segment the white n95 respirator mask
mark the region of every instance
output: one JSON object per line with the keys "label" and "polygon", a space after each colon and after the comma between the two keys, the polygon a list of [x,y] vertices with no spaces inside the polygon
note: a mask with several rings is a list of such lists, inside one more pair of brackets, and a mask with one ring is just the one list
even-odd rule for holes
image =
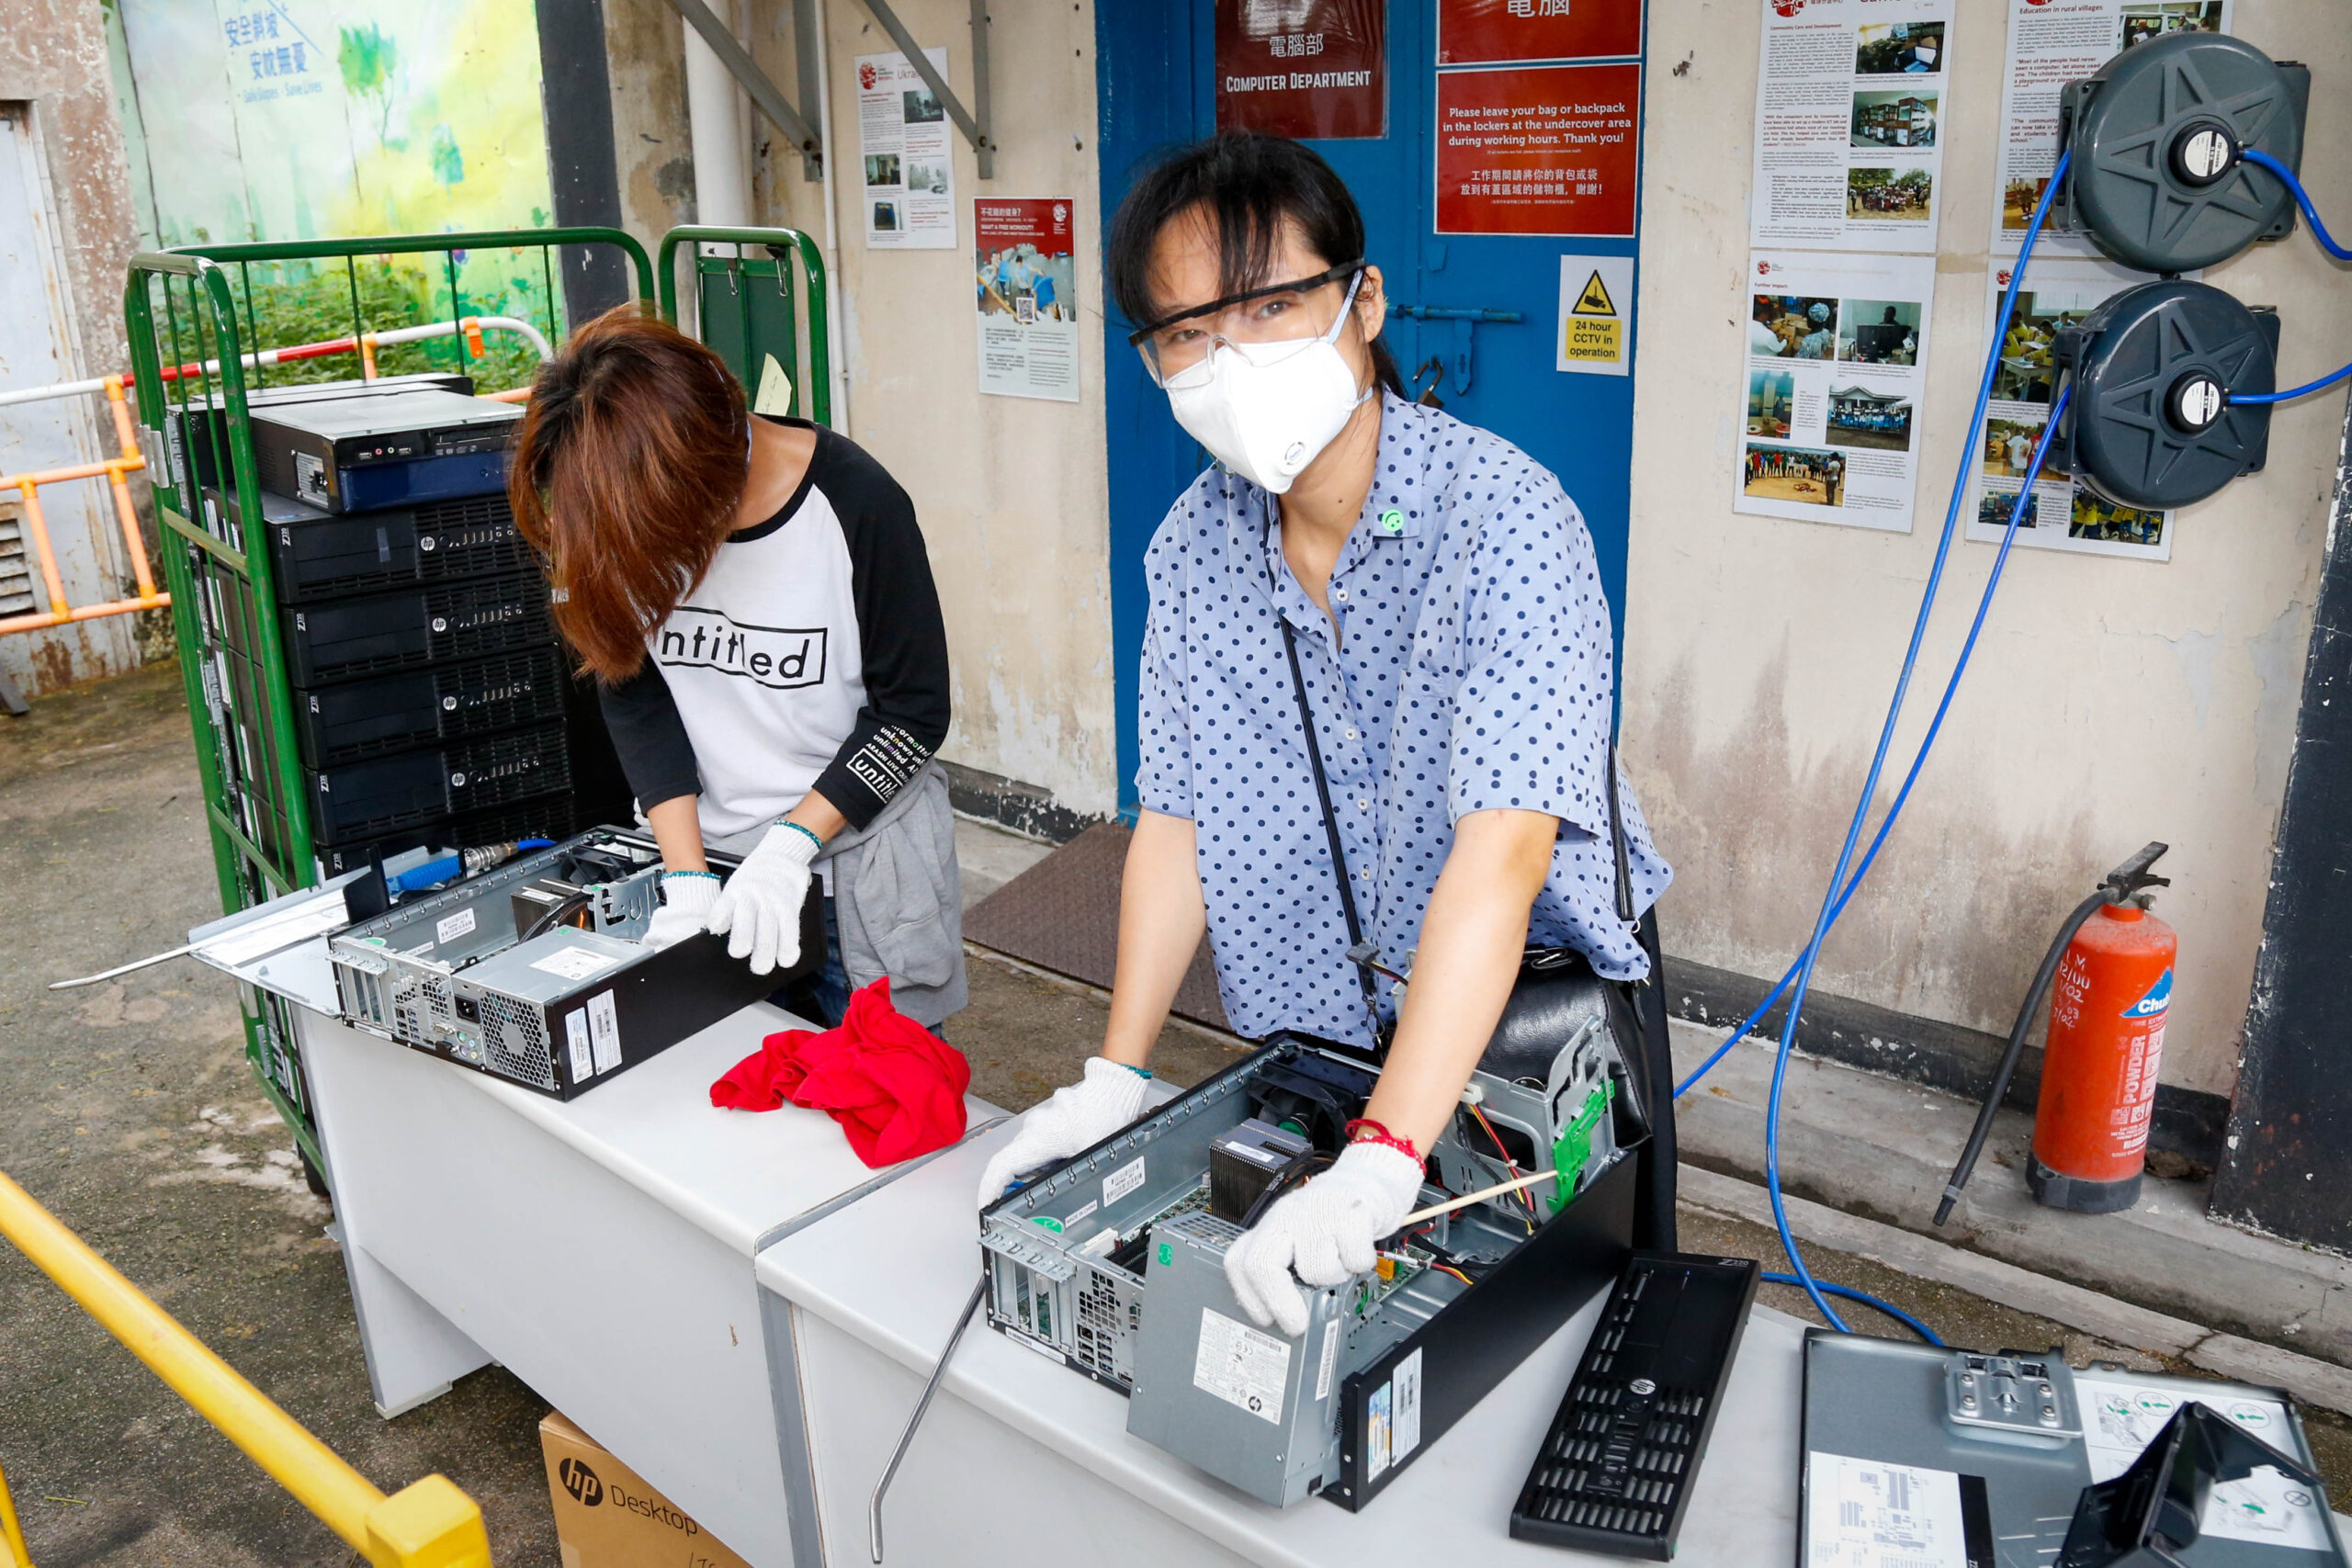
{"label": "white n95 respirator mask", "polygon": [[1332,326],[1315,339],[1242,344],[1221,338],[1212,344],[1202,378],[1168,387],[1171,411],[1178,423],[1227,469],[1272,493],[1281,494],[1345,426],[1353,411],[1374,393],[1357,387],[1355,374],[1336,346],[1336,339],[1350,316],[1362,274],[1358,274]]}

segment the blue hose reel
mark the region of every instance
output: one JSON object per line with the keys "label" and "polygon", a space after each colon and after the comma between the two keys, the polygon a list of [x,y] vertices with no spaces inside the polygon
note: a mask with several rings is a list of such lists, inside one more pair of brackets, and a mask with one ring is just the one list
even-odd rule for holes
{"label": "blue hose reel", "polygon": [[2274,311],[2251,310],[2224,290],[2170,276],[2218,264],[2258,242],[2291,233],[2311,73],[2302,64],[2273,62],[2253,46],[2225,35],[2185,31],[2130,48],[2061,94],[2061,142],[2070,158],[2052,203],[2052,220],[2081,229],[2102,253],[2132,268],[2167,276],[2117,294],[2056,336],[2052,361],[2076,387],[2069,411],[2053,435],[2050,468],[2070,473],[2109,502],[2164,511],[2205,498],[2266,461],[2269,423],[2267,396],[2274,391],[2280,321]]}

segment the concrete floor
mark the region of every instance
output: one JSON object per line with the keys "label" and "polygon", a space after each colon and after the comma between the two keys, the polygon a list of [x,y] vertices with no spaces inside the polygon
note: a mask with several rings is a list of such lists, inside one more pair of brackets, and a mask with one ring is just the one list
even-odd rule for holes
{"label": "concrete floor", "polygon": [[[441,1399],[389,1423],[375,1415],[365,1380],[341,1262],[283,1130],[248,1077],[230,983],[188,963],[172,963],[88,991],[50,994],[44,985],[175,945],[218,909],[178,677],[169,667],[46,698],[0,728],[0,1167],[322,1439],[388,1491],[438,1471],[481,1503],[500,1564],[558,1563],[535,1427],[546,1404],[500,1369],[475,1373]],[[349,1563],[357,1559],[170,1393],[14,1250],[0,1245],[0,1453],[40,1568]],[[1018,1110],[1069,1078],[1098,1043],[1104,1011],[1099,993],[976,958],[972,1006],[946,1027],[974,1063],[976,1092]],[[1834,1253],[1815,1261],[1828,1277],[1889,1295],[1960,1343],[2096,1348],[2052,1324]],[[1017,874],[1039,850],[968,823],[959,835],[970,897]],[[1180,1024],[1163,1038],[1158,1064],[1171,1081],[1189,1083],[1233,1059],[1219,1038]],[[1770,1235],[1733,1220],[1686,1213],[1685,1246],[1770,1258]],[[2340,1497],[2352,1481],[2352,1445],[2335,1424],[2313,1420]],[[1796,1292],[1766,1287],[1770,1303],[1807,1315]]]}

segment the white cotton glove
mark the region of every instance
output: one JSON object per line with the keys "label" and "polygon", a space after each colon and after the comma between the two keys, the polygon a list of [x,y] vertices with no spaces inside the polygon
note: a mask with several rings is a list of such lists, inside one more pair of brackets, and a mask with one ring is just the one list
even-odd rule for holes
{"label": "white cotton glove", "polygon": [[1140,1111],[1148,1077],[1128,1066],[1098,1056],[1088,1061],[1080,1082],[1058,1089],[1049,1100],[1025,1111],[1017,1134],[989,1161],[978,1188],[978,1205],[984,1209],[1003,1195],[1006,1187],[1021,1172],[1078,1154],[1134,1122]]}
{"label": "white cotton glove", "polygon": [[720,881],[713,873],[665,873],[660,880],[663,902],[651,918],[641,942],[660,951],[703,931],[707,916],[720,889]]}
{"label": "white cotton glove", "polygon": [[707,913],[706,929],[715,934],[730,934],[728,950],[733,958],[749,960],[752,972],[763,975],[796,964],[800,957],[800,922],[813,860],[820,847],[812,833],[779,820],[729,877]]}
{"label": "white cotton glove", "polygon": [[1272,1325],[1290,1337],[1304,1335],[1308,1325],[1308,1303],[1291,1276],[1315,1289],[1336,1285],[1375,1269],[1377,1242],[1395,1232],[1412,1208],[1424,1179],[1423,1166],[1398,1149],[1374,1143],[1350,1144],[1329,1168],[1275,1202],[1256,1225],[1229,1247],[1225,1262],[1227,1279],[1241,1306],[1261,1327]]}

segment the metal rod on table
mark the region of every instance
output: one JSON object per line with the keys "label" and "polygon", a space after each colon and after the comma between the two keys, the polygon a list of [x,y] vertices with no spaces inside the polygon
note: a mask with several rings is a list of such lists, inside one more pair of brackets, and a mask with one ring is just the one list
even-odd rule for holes
{"label": "metal rod on table", "polygon": [[988,1292],[989,1280],[985,1273],[973,1291],[911,1415],[894,1452],[873,1494],[869,1509],[870,1552],[873,1563],[881,1564],[884,1559],[881,1517],[885,1496],[941,1382],[952,1356]]}
{"label": "metal rod on table", "polygon": [[96,974],[77,978],[51,983],[47,988],[53,991],[81,987],[148,967],[192,953],[196,944],[191,942]]}

